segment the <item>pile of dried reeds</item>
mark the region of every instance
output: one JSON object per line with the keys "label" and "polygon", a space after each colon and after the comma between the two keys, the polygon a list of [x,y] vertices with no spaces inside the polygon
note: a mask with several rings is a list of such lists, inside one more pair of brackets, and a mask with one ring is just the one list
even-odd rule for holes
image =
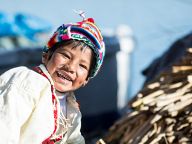
{"label": "pile of dried reeds", "polygon": [[167,144],[180,143],[192,143],[192,48],[188,48],[184,56],[177,62],[171,67],[163,72],[150,83],[145,86],[129,104],[131,111],[124,116],[113,125],[109,130],[106,136],[101,141],[110,144],[154,144],[163,143]]}

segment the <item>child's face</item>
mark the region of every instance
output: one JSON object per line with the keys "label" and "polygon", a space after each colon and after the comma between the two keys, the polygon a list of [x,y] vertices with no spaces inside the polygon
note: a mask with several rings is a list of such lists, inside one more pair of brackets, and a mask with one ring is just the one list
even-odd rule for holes
{"label": "child's face", "polygon": [[91,49],[87,47],[86,48],[82,48],[82,46],[78,46],[74,48],[73,49],[73,44],[72,44],[65,46],[61,46],[55,50],[50,59],[49,60],[50,53],[48,52],[44,57],[43,61],[46,67],[54,82],[54,85],[57,91],[63,92],[72,91],[77,89],[86,84],[87,84],[88,80],[87,78],[91,67],[92,60],[93,54]]}

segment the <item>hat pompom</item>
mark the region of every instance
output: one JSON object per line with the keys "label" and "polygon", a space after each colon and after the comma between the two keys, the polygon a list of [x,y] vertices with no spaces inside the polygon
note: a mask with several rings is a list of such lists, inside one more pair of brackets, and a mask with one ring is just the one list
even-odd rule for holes
{"label": "hat pompom", "polygon": [[93,18],[87,18],[87,22],[88,21],[92,23],[95,23]]}

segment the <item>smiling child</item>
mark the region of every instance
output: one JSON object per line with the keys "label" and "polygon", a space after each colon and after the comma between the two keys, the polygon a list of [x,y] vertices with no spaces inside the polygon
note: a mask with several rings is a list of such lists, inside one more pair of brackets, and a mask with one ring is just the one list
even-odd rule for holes
{"label": "smiling child", "polygon": [[74,23],[64,24],[58,28],[48,42],[44,49],[42,56],[42,64],[32,69],[23,66],[14,68],[9,70],[0,76],[0,137],[1,143],[8,144],[8,143],[17,144],[60,144],[84,144],[85,142],[80,130],[81,126],[81,114],[73,92],[88,83],[90,79],[96,76],[102,64],[105,53],[105,48],[102,36],[99,30],[91,17],[80,22]]}

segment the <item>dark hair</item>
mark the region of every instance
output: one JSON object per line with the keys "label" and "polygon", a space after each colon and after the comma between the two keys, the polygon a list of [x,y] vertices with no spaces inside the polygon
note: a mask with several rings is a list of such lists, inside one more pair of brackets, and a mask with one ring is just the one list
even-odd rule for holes
{"label": "dark hair", "polygon": [[88,78],[90,77],[90,73],[91,71],[95,66],[96,60],[94,52],[88,45],[81,41],[72,39],[72,40],[63,41],[55,44],[53,47],[48,50],[48,51],[50,54],[48,58],[48,60],[50,60],[53,54],[57,48],[58,48],[72,44],[74,44],[72,48],[77,48],[75,47],[81,46],[82,50],[88,47],[89,48],[92,50],[93,56],[91,63],[91,66],[89,71]]}

